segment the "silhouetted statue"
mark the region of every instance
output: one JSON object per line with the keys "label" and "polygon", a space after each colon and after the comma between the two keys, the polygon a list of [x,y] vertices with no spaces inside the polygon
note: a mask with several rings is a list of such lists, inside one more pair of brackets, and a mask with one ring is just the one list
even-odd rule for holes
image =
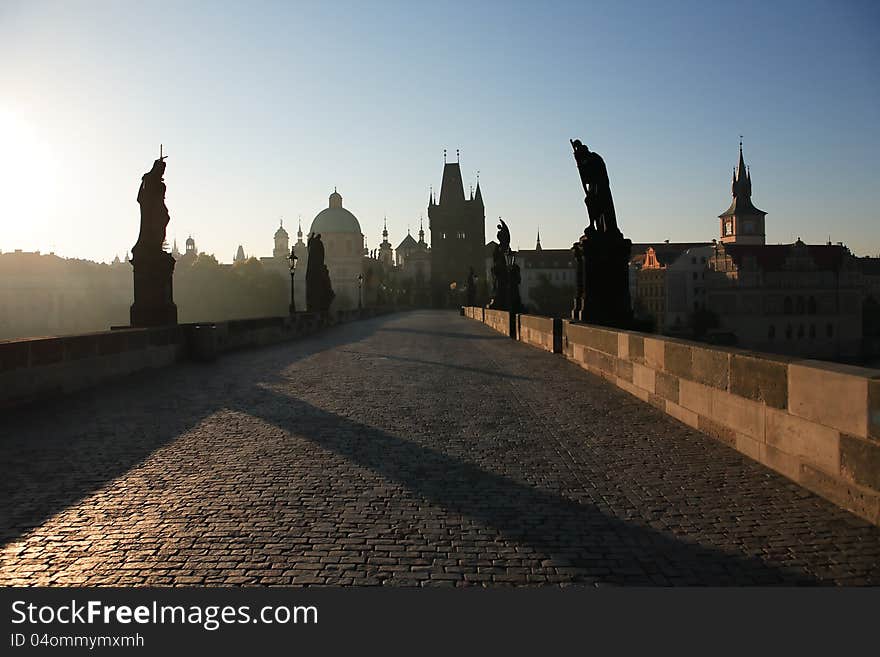
{"label": "silhouetted statue", "polygon": [[306,304],[308,312],[319,312],[326,313],[335,297],[330,278],[328,269],[325,263],[325,254],[324,247],[320,234],[311,233],[307,239],[308,258],[306,276]]}
{"label": "silhouetted statue", "polygon": [[510,232],[505,222],[499,217],[498,231],[497,235],[499,251],[503,254],[510,252]]}
{"label": "silhouetted statue", "polygon": [[166,236],[166,229],[170,219],[169,213],[165,203],[165,197],[166,187],[163,178],[166,167],[165,155],[154,161],[151,170],[143,175],[137,198],[140,207],[141,219],[138,239],[132,250],[135,257],[140,253],[148,253],[162,250]]}
{"label": "silhouetted statue", "polygon": [[173,281],[174,258],[164,250],[166,231],[170,218],[165,202],[166,185],[163,178],[166,167],[165,158],[160,145],[160,157],[154,162],[150,171],[143,175],[137,197],[140,208],[140,229],[138,239],[132,250],[132,264],[134,272],[134,302],[130,310],[131,325],[137,327],[161,326],[177,323],[177,308],[173,301]]}
{"label": "silhouetted statue", "polygon": [[572,319],[580,321],[622,327],[630,325],[632,320],[629,286],[629,258],[632,244],[630,240],[624,238],[618,226],[606,167],[601,155],[591,151],[579,140],[570,140],[585,194],[584,200],[589,218],[589,225],[585,228],[583,236],[573,246],[577,275],[577,289],[572,312]]}
{"label": "silhouetted statue", "polygon": [[590,227],[600,232],[607,233],[619,232],[610,187],[609,179],[604,161],[598,153],[592,152],[578,140],[571,141],[585,194],[585,203],[587,207],[590,223]]}
{"label": "silhouetted statue", "polygon": [[467,280],[467,305],[471,307],[475,306],[476,298],[476,277],[473,268],[471,266]]}
{"label": "silhouetted statue", "polygon": [[491,270],[493,279],[493,298],[490,304],[491,309],[510,310],[512,305],[511,273],[510,267],[507,263],[507,257],[510,252],[510,232],[506,223],[499,218],[497,237],[498,242],[493,251],[493,265]]}

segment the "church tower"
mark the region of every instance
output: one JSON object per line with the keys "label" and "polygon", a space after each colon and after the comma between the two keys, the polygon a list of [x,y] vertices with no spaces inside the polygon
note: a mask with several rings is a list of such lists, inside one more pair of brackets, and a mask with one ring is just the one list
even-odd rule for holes
{"label": "church tower", "polygon": [[750,173],[744,162],[742,147],[742,142],[740,141],[738,164],[733,174],[732,189],[733,200],[730,206],[723,214],[719,215],[721,242],[727,244],[764,245],[766,240],[765,227],[765,220],[766,212],[756,208],[753,204],[751,198],[752,191]]}
{"label": "church tower", "polygon": [[390,269],[393,265],[393,248],[388,239],[387,222],[387,217],[384,221],[382,234],[383,240],[380,245],[378,258],[383,266]]}
{"label": "church tower", "polygon": [[485,212],[479,180],[475,192],[470,194],[469,198],[465,196],[459,161],[453,163],[445,162],[444,150],[444,167],[439,202],[435,202],[433,190],[430,195],[428,208],[429,228],[431,235],[431,280],[432,302],[435,307],[445,307],[449,302],[449,292],[453,282],[458,289],[464,289],[471,267],[476,272],[484,272],[485,226]]}
{"label": "church tower", "polygon": [[280,220],[280,228],[275,232],[274,241],[273,257],[277,259],[287,259],[290,253],[289,240],[289,236],[287,232],[283,227],[283,220]]}

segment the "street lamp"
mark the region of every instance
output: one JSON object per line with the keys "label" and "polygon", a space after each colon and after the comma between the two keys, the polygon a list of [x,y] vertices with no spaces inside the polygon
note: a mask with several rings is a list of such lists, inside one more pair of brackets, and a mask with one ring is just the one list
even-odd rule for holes
{"label": "street lamp", "polygon": [[295,303],[295,272],[298,258],[295,254],[294,248],[292,247],[290,255],[288,258],[290,262],[289,271],[290,269],[291,287],[291,300],[289,308],[289,312],[292,316],[296,312]]}
{"label": "street lamp", "polygon": [[364,277],[362,273],[357,275],[358,287],[358,309],[361,310],[362,308],[362,288]]}

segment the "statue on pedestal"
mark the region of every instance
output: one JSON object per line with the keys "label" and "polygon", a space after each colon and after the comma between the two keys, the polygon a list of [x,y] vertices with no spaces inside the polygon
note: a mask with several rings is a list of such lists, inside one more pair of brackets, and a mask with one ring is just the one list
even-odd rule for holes
{"label": "statue on pedestal", "polygon": [[577,293],[572,311],[572,320],[622,327],[630,325],[632,317],[629,288],[629,260],[632,244],[629,239],[625,239],[618,226],[606,167],[601,155],[591,151],[579,140],[570,140],[585,194],[584,200],[589,218],[589,225],[585,228],[583,236],[573,245],[573,252],[577,266]]}
{"label": "statue on pedestal", "polygon": [[510,251],[510,232],[505,222],[499,216],[499,221],[497,237],[499,243],[494,247],[493,256],[493,265],[491,270],[493,278],[493,298],[489,307],[493,309],[504,310],[510,309],[510,280],[507,261],[507,256]]}
{"label": "statue on pedestal", "polygon": [[170,218],[165,202],[166,185],[163,178],[166,167],[165,158],[160,144],[160,157],[154,161],[151,170],[143,175],[137,197],[140,208],[140,229],[138,239],[132,250],[132,261],[134,280],[134,301],[130,313],[130,322],[132,327],[145,327],[177,324],[177,308],[173,301],[173,287],[172,280],[175,261],[171,255],[164,250],[167,226]]}
{"label": "statue on pedestal", "polygon": [[329,271],[325,263],[325,249],[320,234],[311,233],[307,240],[308,260],[306,274],[306,301],[307,311],[325,313],[329,311],[330,305],[335,297],[330,278]]}
{"label": "statue on pedestal", "polygon": [[471,307],[475,306],[476,300],[476,278],[473,267],[471,267],[467,279],[467,305]]}

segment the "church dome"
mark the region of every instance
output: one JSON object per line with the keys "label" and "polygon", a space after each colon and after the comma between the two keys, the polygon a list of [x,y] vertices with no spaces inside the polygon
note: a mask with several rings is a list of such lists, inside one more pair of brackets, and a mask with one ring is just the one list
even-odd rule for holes
{"label": "church dome", "polygon": [[290,236],[287,232],[283,227],[283,222],[282,222],[278,230],[276,230],[275,235],[274,234],[275,239],[283,238],[287,238]]}
{"label": "church dome", "polygon": [[317,214],[312,223],[310,233],[350,233],[361,235],[361,227],[356,217],[342,206],[342,196],[334,190],[329,199],[329,207]]}

